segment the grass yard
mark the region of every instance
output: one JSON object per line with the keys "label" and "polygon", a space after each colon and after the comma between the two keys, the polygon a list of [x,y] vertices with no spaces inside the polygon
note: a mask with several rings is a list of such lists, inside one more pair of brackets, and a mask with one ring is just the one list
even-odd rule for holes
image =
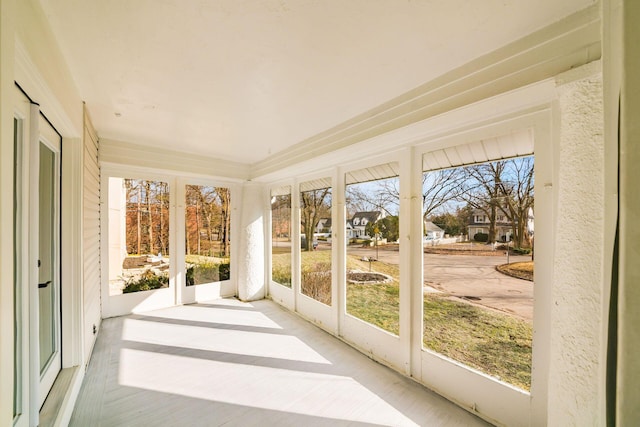
{"label": "grass yard", "polygon": [[292,274],[291,267],[291,251],[281,253],[273,253],[272,258],[272,280],[284,286],[291,287],[291,280]]}
{"label": "grass yard", "polygon": [[426,294],[424,300],[424,345],[428,348],[455,360],[466,364],[483,372],[528,391],[531,383],[531,361],[532,325],[523,320],[517,318],[460,301],[453,300],[448,297],[435,294]]}
{"label": "grass yard", "polygon": [[318,250],[314,251],[301,251],[301,293],[314,299],[327,305],[331,305],[332,290],[331,288],[332,284],[331,251],[327,250]]}
{"label": "grass yard", "polygon": [[533,281],[534,269],[534,261],[528,261],[526,262],[519,262],[501,265],[496,267],[499,271],[510,276],[518,278],[525,280]]}
{"label": "grass yard", "polygon": [[[462,301],[443,294],[426,294],[424,298],[424,346],[429,349],[528,391],[531,381],[531,359],[532,327],[529,323],[511,316]],[[374,284],[347,283],[346,309],[349,314],[391,333],[399,335],[399,266],[378,261],[371,263],[371,271],[385,274],[393,278],[391,282]],[[312,280],[306,279],[311,273],[330,271],[331,251],[302,252],[303,293],[330,305],[330,273],[319,286]],[[291,254],[273,254],[273,279],[287,286],[291,287]],[[347,255],[347,269],[368,272],[370,267],[369,262],[361,261],[358,256]]]}
{"label": "grass yard", "polygon": [[[371,270],[388,275],[394,278],[392,282],[376,284],[367,284],[347,283],[347,298],[346,303],[347,313],[396,335],[399,334],[399,266],[378,261],[371,264]],[[347,270],[369,271],[369,262],[362,261],[356,256],[350,254],[347,258]]]}

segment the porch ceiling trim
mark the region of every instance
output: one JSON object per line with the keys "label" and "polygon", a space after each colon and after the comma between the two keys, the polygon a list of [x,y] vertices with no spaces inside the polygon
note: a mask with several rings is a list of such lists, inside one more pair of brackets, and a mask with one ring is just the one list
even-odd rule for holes
{"label": "porch ceiling trim", "polygon": [[522,156],[530,155],[534,153],[534,142],[533,129],[525,129],[514,131],[507,135],[481,140],[470,143],[433,151],[426,153],[423,157],[423,171],[431,171],[487,162]]}
{"label": "porch ceiling trim", "polygon": [[184,175],[200,176],[214,178],[241,180],[249,180],[250,172],[250,166],[246,164],[169,150],[159,148],[152,149],[148,146],[106,139],[100,139],[100,164],[108,163],[170,172],[172,171]]}
{"label": "porch ceiling trim", "polygon": [[253,165],[251,169],[251,178],[260,178],[297,163],[309,160],[438,115],[554,76],[568,70],[601,58],[601,36],[600,7],[597,3],[592,6],[473,61],[371,110]]}

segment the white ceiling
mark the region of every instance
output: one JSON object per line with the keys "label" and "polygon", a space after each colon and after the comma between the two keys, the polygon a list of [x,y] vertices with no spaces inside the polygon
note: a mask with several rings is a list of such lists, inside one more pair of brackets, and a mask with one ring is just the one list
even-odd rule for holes
{"label": "white ceiling", "polygon": [[100,137],[153,146],[253,164],[416,87],[452,69],[592,4],[593,0],[112,0],[40,0],[63,52]]}

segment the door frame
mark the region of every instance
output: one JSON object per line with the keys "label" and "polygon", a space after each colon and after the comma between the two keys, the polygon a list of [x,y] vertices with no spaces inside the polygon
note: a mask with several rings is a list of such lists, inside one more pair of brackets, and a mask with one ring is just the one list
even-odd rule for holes
{"label": "door frame", "polygon": [[[292,195],[292,251],[293,273],[292,287],[294,295],[296,311],[306,318],[334,334],[338,334],[338,318],[339,296],[338,279],[339,275],[338,266],[338,247],[343,240],[337,236],[342,235],[341,228],[336,220],[338,209],[336,201],[336,184],[339,179],[336,174],[336,169],[334,168],[317,173],[296,177]],[[328,179],[330,183],[331,197],[332,246],[331,251],[331,304],[328,305],[318,301],[302,292],[302,253],[300,241],[302,235],[301,222],[302,203],[301,196],[301,184],[317,179]]]}
{"label": "door frame", "polygon": [[[40,137],[39,124],[42,119],[48,121],[42,106],[34,102],[31,94],[27,94],[17,82],[13,89],[12,117],[19,120],[19,139],[16,146],[15,183],[11,182],[11,187],[2,187],[8,191],[20,193],[16,202],[16,225],[14,247],[17,295],[16,306],[17,336],[16,342],[19,347],[18,369],[20,373],[18,391],[21,404],[17,415],[14,419],[14,425],[19,427],[38,424],[41,406],[39,402],[40,389],[37,302],[38,269],[37,264],[39,243],[33,225],[38,223],[38,214],[32,202],[33,198],[38,199],[37,182],[33,182],[34,171],[39,171],[39,156],[34,156],[33,147],[39,152]],[[81,364],[85,358],[82,349],[82,264],[72,258],[81,252],[82,235],[76,230],[81,230],[82,225],[78,218],[81,214],[82,188],[82,145],[79,139],[62,137],[53,123],[49,122],[60,141],[60,150],[58,154],[58,168],[67,172],[60,178],[59,197],[60,218],[58,231],[60,248],[58,268],[59,286],[60,327],[60,344],[61,368],[72,368]],[[71,405],[81,386],[84,370],[78,369],[66,392]],[[71,416],[72,406],[63,404],[57,419],[65,419]],[[46,98],[40,89],[31,92]],[[74,130],[67,129],[72,135]]]}
{"label": "door frame", "polygon": [[405,374],[410,374],[410,347],[409,332],[411,328],[409,314],[410,273],[407,258],[404,254],[408,253],[410,240],[407,236],[409,225],[409,210],[406,204],[407,183],[410,176],[409,165],[406,147],[389,151],[382,155],[377,155],[343,165],[338,168],[338,179],[335,183],[336,203],[340,208],[339,225],[346,236],[346,177],[349,172],[391,163],[397,163],[399,172],[400,198],[399,204],[400,215],[405,215],[406,220],[400,221],[400,244],[399,248],[400,290],[398,314],[399,318],[399,335],[393,334],[361,319],[347,312],[347,300],[346,263],[348,252],[346,238],[342,238],[337,246],[341,248],[338,276],[339,302],[339,326],[340,336],[351,344],[378,361],[394,367]]}
{"label": "door frame", "polygon": [[169,247],[171,252],[177,249],[175,232],[176,224],[175,206],[176,202],[176,181],[174,177],[155,172],[111,165],[103,165],[101,172],[101,202],[100,215],[103,220],[101,227],[102,237],[100,244],[102,257],[101,262],[101,280],[102,318],[106,318],[162,308],[175,305],[177,301],[176,283],[175,276],[177,270],[175,256],[170,256],[169,269],[169,287],[165,288],[119,295],[110,295],[109,288],[109,272],[110,268],[109,249],[110,240],[109,213],[109,179],[114,178],[151,180],[166,182],[169,187]]}
{"label": "door frame", "polygon": [[[101,239],[100,245],[102,257],[101,262],[101,296],[102,300],[101,317],[105,318],[158,309],[176,305],[186,304],[228,296],[237,295],[238,259],[240,220],[238,213],[243,190],[237,181],[195,175],[187,176],[162,169],[143,168],[105,162],[101,162],[101,203],[100,214],[103,221],[101,229],[102,235],[107,237]],[[170,256],[169,281],[169,288],[138,292],[125,295],[109,296],[109,178],[124,178],[154,180],[168,183],[170,196],[169,211],[169,251],[175,255]],[[204,185],[230,188],[231,196],[231,280],[202,285],[192,291],[186,289],[184,266],[185,233],[184,206],[185,185]]]}
{"label": "door frame", "polygon": [[[240,197],[239,186],[234,183],[205,178],[187,177],[177,177],[176,182],[176,200],[175,209],[171,212],[175,214],[176,254],[175,258],[176,264],[176,304],[188,304],[225,297],[237,295],[237,275],[238,246],[235,237],[238,233],[239,227],[237,215]],[[186,194],[186,185],[192,185],[214,187],[224,187],[229,189],[231,198],[230,205],[231,214],[230,235],[230,260],[231,276],[229,280],[201,284],[187,287],[185,266],[186,248],[185,234],[186,230],[186,204],[185,200]]]}
{"label": "door frame", "polygon": [[[83,344],[91,335],[86,336],[83,324],[83,262],[78,257],[83,251],[82,217],[83,201],[83,123],[82,108],[74,108],[74,93],[62,91],[60,86],[50,87],[47,72],[37,65],[32,58],[32,52],[16,33],[9,38],[14,49],[2,57],[7,66],[4,80],[7,91],[2,97],[2,106],[11,117],[20,119],[24,128],[24,134],[19,145],[18,184],[22,199],[17,201],[19,227],[15,235],[17,242],[12,242],[7,238],[3,248],[3,276],[8,282],[16,269],[21,301],[17,301],[18,344],[21,352],[22,377],[20,394],[22,407],[15,421],[15,426],[38,425],[40,407],[37,403],[37,388],[33,387],[34,380],[30,372],[32,351],[30,336],[32,311],[30,306],[29,283],[33,278],[35,267],[28,262],[32,250],[28,227],[30,219],[29,175],[29,132],[41,113],[51,123],[61,137],[63,149],[60,156],[60,167],[62,172],[60,207],[62,213],[60,238],[61,250],[61,328],[62,368],[73,370],[72,377],[66,389],[64,401],[58,412],[57,421],[64,425],[70,418],[75,400],[81,386],[85,370],[80,368],[88,359],[89,354]],[[11,143],[3,139],[2,150],[3,164],[8,172],[14,169],[13,158],[14,147],[12,131],[8,129],[2,136],[11,139]],[[3,200],[11,207],[14,188],[13,180],[9,179],[2,182]],[[13,392],[5,395],[9,400],[3,398],[1,414],[3,422],[8,421]],[[3,343],[14,345],[13,330],[3,329]],[[13,360],[7,360],[1,364],[13,372]],[[13,318],[13,309],[4,315]],[[13,300],[13,288],[7,298]],[[31,112],[31,106],[38,108]]]}
{"label": "door frame", "polygon": [[[31,339],[36,341],[32,348],[32,367],[35,377],[39,380],[38,389],[38,401],[41,408],[62,367],[62,349],[61,270],[61,184],[60,180],[61,172],[62,139],[53,126],[40,114],[38,106],[32,104],[31,118],[38,116],[37,125],[37,130],[34,134],[33,119],[30,140],[30,156],[29,160],[30,168],[30,222],[29,227],[31,256],[29,261],[31,266],[35,265],[35,273],[30,282],[29,292],[32,298],[31,303],[32,324]],[[55,211],[53,219],[53,270],[51,287],[53,285],[53,308],[58,311],[54,316],[54,349],[53,356],[43,369],[44,373],[40,372],[39,352],[40,348],[39,338],[40,334],[39,325],[40,308],[39,303],[39,280],[38,261],[40,257],[39,250],[40,190],[39,186],[40,158],[41,144],[53,152],[55,161],[54,172],[55,181],[53,196]],[[59,366],[57,370],[51,370],[55,365]]]}

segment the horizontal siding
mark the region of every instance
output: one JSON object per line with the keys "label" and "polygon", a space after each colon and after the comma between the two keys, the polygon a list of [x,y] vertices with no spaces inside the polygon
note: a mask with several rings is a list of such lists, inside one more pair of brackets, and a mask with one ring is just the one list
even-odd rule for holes
{"label": "horizontal siding", "polygon": [[[100,219],[100,170],[98,161],[99,149],[99,141],[88,116],[85,111],[84,153],[83,158],[84,163],[83,180],[83,282],[84,330],[84,342],[85,354],[89,356],[93,347],[95,339],[94,328],[100,326],[101,314],[101,303],[100,288],[101,284],[100,265],[101,261],[100,254],[100,240],[101,236]],[[88,363],[88,359],[84,362]]]}

